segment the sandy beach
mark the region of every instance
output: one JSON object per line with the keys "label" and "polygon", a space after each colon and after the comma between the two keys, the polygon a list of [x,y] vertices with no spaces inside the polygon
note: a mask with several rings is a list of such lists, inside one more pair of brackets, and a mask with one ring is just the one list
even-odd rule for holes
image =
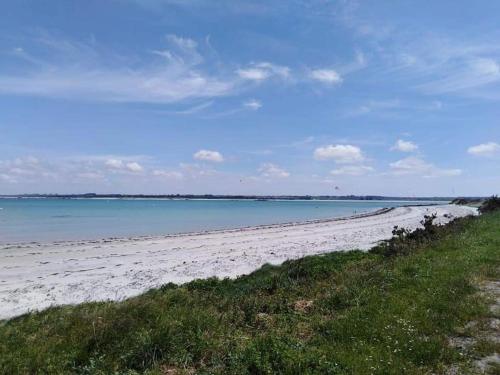
{"label": "sandy beach", "polygon": [[0,248],[0,319],[7,319],[30,311],[43,309],[53,305],[74,304],[88,301],[119,300],[136,295],[169,282],[182,283],[195,279],[216,276],[222,278],[247,274],[267,263],[275,264],[309,255],[352,249],[369,249],[379,241],[390,237],[394,225],[415,229],[425,214],[437,213],[439,223],[444,223],[453,218],[477,213],[475,208],[451,205],[405,207],[383,210],[373,214],[348,218],[283,224],[199,233],[164,236],[61,242],[47,244],[37,243],[6,245]]}

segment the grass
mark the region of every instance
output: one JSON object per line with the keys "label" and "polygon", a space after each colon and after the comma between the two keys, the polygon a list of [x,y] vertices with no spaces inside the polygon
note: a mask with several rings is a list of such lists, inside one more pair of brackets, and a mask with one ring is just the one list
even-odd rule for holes
{"label": "grass", "polygon": [[281,266],[266,266],[250,275],[233,280],[199,280],[180,286],[168,285],[120,303],[89,303],[76,306],[53,308],[0,323],[0,374],[183,374],[218,374],[413,374],[442,373],[449,365],[465,363],[468,358],[448,345],[448,338],[467,322],[488,315],[486,300],[478,294],[476,285],[479,280],[498,277],[500,262],[500,211],[474,218],[462,219],[419,242],[413,238],[410,251],[399,251],[395,254],[386,251],[334,253],[287,262]]}

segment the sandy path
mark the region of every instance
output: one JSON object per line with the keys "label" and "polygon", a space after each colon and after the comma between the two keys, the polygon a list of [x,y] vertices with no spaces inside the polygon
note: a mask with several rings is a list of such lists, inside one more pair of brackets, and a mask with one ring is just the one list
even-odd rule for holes
{"label": "sandy path", "polygon": [[249,273],[266,263],[279,264],[288,259],[293,259],[313,254],[352,249],[369,249],[378,241],[389,238],[394,225],[415,229],[426,213],[437,213],[441,223],[448,220],[444,215],[462,216],[476,213],[475,209],[463,206],[444,205],[421,207],[401,207],[376,215],[345,219],[337,219],[295,224],[286,224],[193,234],[92,241],[78,241],[47,244],[24,244],[0,247],[0,319],[9,318],[33,310],[55,305],[80,303],[85,301],[118,300],[135,295],[168,282],[181,283],[210,276],[231,277]]}

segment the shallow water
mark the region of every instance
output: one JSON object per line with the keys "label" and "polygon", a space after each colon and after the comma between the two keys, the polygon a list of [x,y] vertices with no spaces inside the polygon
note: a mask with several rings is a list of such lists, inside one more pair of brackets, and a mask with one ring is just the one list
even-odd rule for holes
{"label": "shallow water", "polygon": [[294,201],[272,200],[266,201],[244,200],[174,200],[138,199],[0,199],[0,243],[29,242],[46,242],[66,240],[93,239],[167,234],[233,228],[258,225],[331,218],[372,211],[385,207],[395,207],[410,204],[422,204],[426,202],[394,201]]}

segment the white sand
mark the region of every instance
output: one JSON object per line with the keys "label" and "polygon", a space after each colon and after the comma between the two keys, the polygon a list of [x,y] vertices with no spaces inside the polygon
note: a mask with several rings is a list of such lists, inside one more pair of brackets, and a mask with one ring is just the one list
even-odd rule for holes
{"label": "white sand", "polygon": [[390,237],[394,224],[412,229],[417,227],[424,214],[437,213],[440,223],[448,221],[443,215],[448,214],[456,217],[477,213],[475,208],[451,205],[420,207],[402,207],[369,216],[257,227],[170,236],[54,243],[50,244],[26,244],[0,247],[0,320],[55,305],[80,303],[85,301],[118,300],[139,294],[147,290],[169,282],[182,283],[195,279],[216,276],[222,278],[247,274],[267,263],[275,264],[313,254],[355,249],[369,249],[379,241]]}

